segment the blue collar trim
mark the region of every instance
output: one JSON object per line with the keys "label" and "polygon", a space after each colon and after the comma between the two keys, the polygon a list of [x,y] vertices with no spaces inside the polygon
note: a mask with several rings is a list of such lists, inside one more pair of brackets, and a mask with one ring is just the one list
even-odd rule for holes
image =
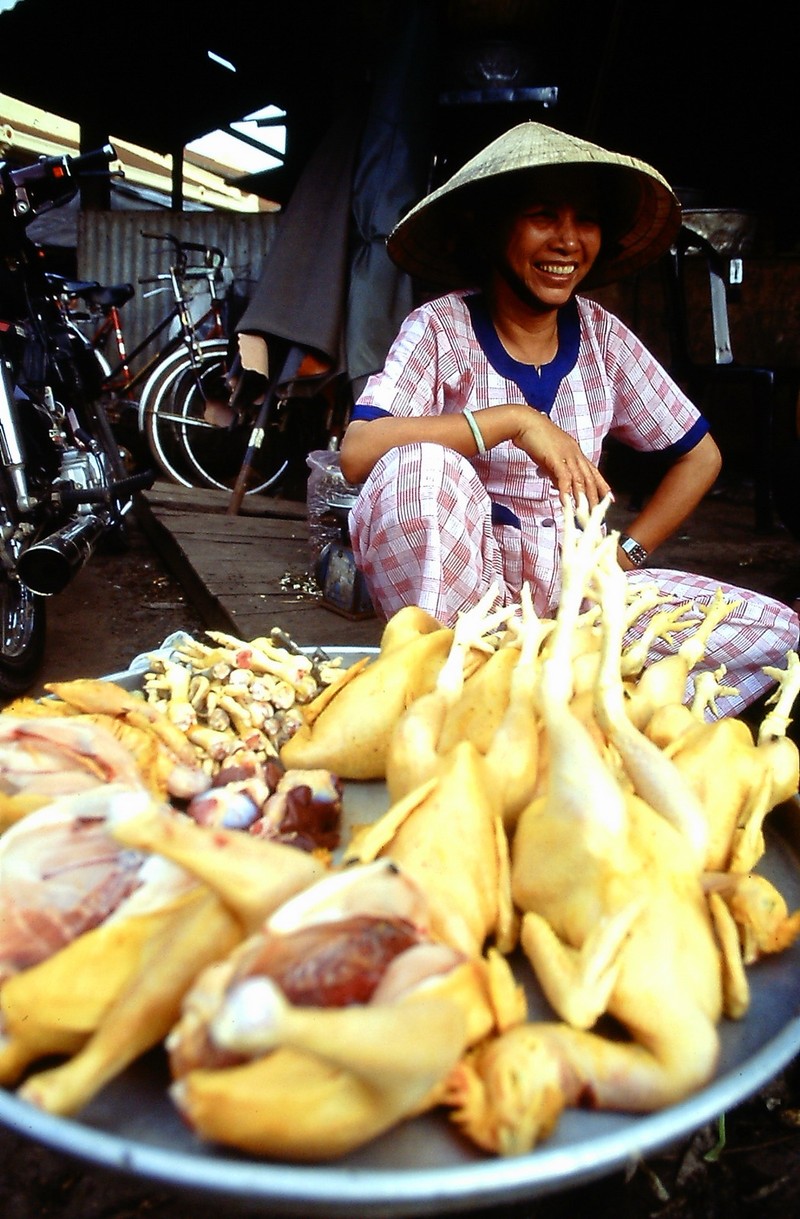
{"label": "blue collar trim", "polygon": [[547,414],[551,412],[560,383],[576,365],[580,341],[580,324],[577,304],[573,298],[558,312],[558,351],[553,361],[543,367],[540,374],[533,366],[518,361],[508,354],[498,337],[483,294],[476,294],[465,298],[469,310],[475,335],[488,361],[495,371],[518,386],[528,404]]}

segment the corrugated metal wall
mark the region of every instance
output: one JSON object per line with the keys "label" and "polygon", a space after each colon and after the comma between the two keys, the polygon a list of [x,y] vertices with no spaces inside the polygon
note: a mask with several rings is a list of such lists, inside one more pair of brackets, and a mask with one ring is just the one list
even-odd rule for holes
{"label": "corrugated metal wall", "polygon": [[[170,243],[142,237],[142,232],[162,234],[169,232],[179,239],[219,247],[226,255],[225,282],[237,295],[248,296],[258,280],[264,258],[274,237],[279,213],[238,214],[219,211],[204,213],[178,213],[146,210],[137,211],[86,212],[79,215],[77,259],[79,277],[104,284],[134,283],[137,295],[124,307],[122,315],[127,346],[129,351],[165,316],[174,303],[169,287],[152,295],[154,285],[140,285],[140,279],[152,277],[169,269]],[[205,308],[199,289],[194,308],[198,314]],[[140,359],[146,359],[155,349],[149,346]]]}

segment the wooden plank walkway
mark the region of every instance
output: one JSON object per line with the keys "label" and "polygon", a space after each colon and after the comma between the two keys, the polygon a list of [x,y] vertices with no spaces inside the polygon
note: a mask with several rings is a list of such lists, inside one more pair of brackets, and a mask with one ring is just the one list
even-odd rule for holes
{"label": "wooden plank walkway", "polygon": [[228,515],[229,492],[190,488],[159,481],[140,497],[136,514],[142,527],[169,570],[177,578],[208,628],[227,631],[247,640],[269,632],[271,627],[280,626],[300,645],[377,646],[383,625],[376,617],[353,621],[323,605],[312,578],[305,503],[248,495],[238,516]]}
{"label": "wooden plank walkway", "polygon": [[[305,503],[262,496],[247,496],[239,516],[228,516],[229,493],[220,491],[189,489],[163,481],[141,496],[137,515],[145,532],[209,629],[221,629],[249,639],[279,625],[303,645],[377,646],[383,625],[375,618],[352,622],[322,605],[312,577]],[[765,534],[753,531],[752,488],[735,486],[730,490],[707,496],[672,539],[658,549],[657,565],[692,571],[766,594],[796,607],[800,582],[800,552],[797,542],[779,525]],[[612,511],[611,523],[624,531],[632,512],[622,498]]]}

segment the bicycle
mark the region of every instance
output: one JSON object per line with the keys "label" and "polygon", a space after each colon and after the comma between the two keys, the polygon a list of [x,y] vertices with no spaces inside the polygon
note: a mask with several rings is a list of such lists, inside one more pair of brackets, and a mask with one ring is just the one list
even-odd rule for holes
{"label": "bicycle", "polygon": [[[128,354],[119,312],[133,292],[132,285],[103,286],[96,284],[68,285],[72,291],[100,321],[88,337],[104,364],[103,382],[107,412],[119,428],[124,412],[132,407],[137,413],[137,434],[145,437],[149,453],[168,479],[188,487],[206,487],[234,491],[237,496],[257,494],[275,486],[289,471],[293,456],[326,444],[334,427],[330,402],[307,391],[297,395],[294,386],[286,384],[273,400],[261,426],[258,398],[251,402],[231,378],[229,339],[225,337],[224,300],[218,289],[223,254],[216,248],[178,240],[172,234],[141,234],[170,241],[174,252],[169,271],[138,282],[163,285],[171,291],[176,304],[133,350]],[[193,319],[184,288],[186,280],[205,278],[210,307],[200,318]],[[141,369],[135,370],[135,360],[172,323],[177,323],[179,332]],[[144,380],[139,401],[131,401],[131,390]],[[188,254],[201,253],[200,266],[189,265]],[[247,468],[247,491],[242,490],[242,469]],[[112,346],[112,363],[104,354]]]}
{"label": "bicycle", "polygon": [[[169,479],[187,482],[178,454],[171,455],[161,444],[152,444],[147,425],[150,401],[170,372],[187,359],[192,367],[200,372],[210,358],[228,351],[224,315],[226,302],[219,289],[225,254],[216,247],[177,239],[173,234],[141,233],[146,238],[170,242],[173,252],[167,272],[138,280],[141,285],[157,284],[155,291],[171,291],[173,305],[129,352],[120,312],[136,291],[132,284],[102,285],[95,282],[75,283],[62,280],[58,289],[72,325],[79,329],[93,352],[100,368],[99,392],[107,418],[119,428],[124,420],[135,414],[138,434],[147,436],[149,450]],[[187,289],[190,280],[203,279],[209,306],[196,317]],[[147,358],[141,359],[156,343],[156,347]],[[166,331],[167,342],[159,342]]]}
{"label": "bicycle", "polygon": [[[140,284],[159,284],[170,290],[175,303],[165,317],[128,354],[119,311],[130,297],[129,284],[110,287],[84,285],[77,295],[102,318],[89,339],[100,356],[113,344],[112,363],[105,359],[104,388],[108,413],[118,422],[126,409],[136,409],[138,434],[144,435],[150,453],[168,479],[188,487],[203,486],[231,489],[247,450],[249,426],[230,409],[229,346],[224,319],[225,299],[219,292],[224,255],[218,248],[179,240],[172,234],[141,233],[145,237],[170,241],[174,251],[168,271],[140,280]],[[210,307],[195,319],[185,289],[187,281],[204,279]],[[249,487],[248,494],[255,494],[273,485],[286,472],[287,460],[279,459]],[[136,359],[172,325],[178,330],[142,367],[135,368]],[[139,399],[131,402],[131,391],[144,381]],[[190,260],[196,254],[202,255],[198,265]]]}
{"label": "bicycle", "polygon": [[[231,388],[227,353],[212,354],[199,372],[185,358],[162,381],[152,401],[147,421],[148,437],[158,459],[171,459],[174,468],[182,457],[193,474],[186,485],[199,485],[234,492],[240,487],[243,468],[248,468],[247,487],[238,494],[252,495],[273,488],[288,473],[292,458],[301,448],[319,447],[321,428],[328,439],[330,406],[321,400],[273,395],[269,411],[263,415],[259,403]],[[326,422],[313,422],[322,410]]]}
{"label": "bicycle", "polygon": [[[199,339],[223,339],[227,336],[224,319],[225,299],[218,291],[225,254],[216,247],[181,240],[170,233],[159,234],[141,231],[144,238],[169,242],[174,249],[168,270],[155,276],[140,278],[139,285],[157,284],[156,292],[171,290],[173,303],[170,309],[131,351],[127,351],[120,311],[136,292],[132,284],[105,286],[95,283],[65,283],[63,293],[83,301],[89,312],[81,312],[73,299],[68,306],[73,321],[84,323],[100,318],[88,332],[84,324],[81,329],[104,366],[104,390],[116,397],[120,406],[135,406],[137,410],[146,394],[148,381],[158,369],[159,364],[184,347],[191,351]],[[209,303],[202,316],[194,319],[186,289],[188,281],[204,279]],[[173,327],[173,334],[137,367],[136,362],[145,351],[158,341],[169,327]],[[145,383],[141,398],[133,402],[121,397]],[[203,255],[199,265],[189,261],[192,253]],[[113,348],[109,358],[109,345]]]}

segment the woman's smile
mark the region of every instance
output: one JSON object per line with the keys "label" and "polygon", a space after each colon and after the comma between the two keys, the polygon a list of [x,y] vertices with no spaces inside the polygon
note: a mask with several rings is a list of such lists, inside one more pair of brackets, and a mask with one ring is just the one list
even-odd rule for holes
{"label": "woman's smile", "polygon": [[542,263],[538,264],[538,269],[545,274],[551,274],[558,277],[567,276],[574,273],[577,269],[577,264],[573,262],[568,263]]}

